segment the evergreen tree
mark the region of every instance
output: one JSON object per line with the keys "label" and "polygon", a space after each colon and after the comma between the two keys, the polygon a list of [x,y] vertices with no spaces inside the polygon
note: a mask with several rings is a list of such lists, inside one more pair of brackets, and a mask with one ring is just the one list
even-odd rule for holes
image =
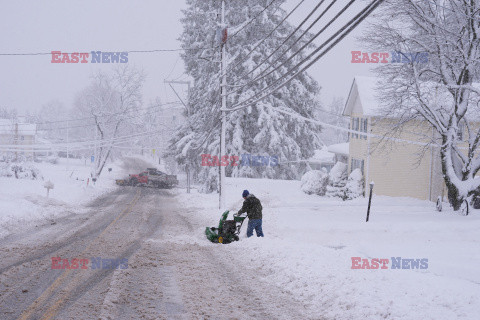
{"label": "evergreen tree", "polygon": [[337,162],[331,170],[329,174],[329,184],[326,189],[326,196],[331,197],[338,197],[343,200],[347,200],[347,191],[346,186],[348,175],[347,173],[348,167],[347,165],[341,162]]}
{"label": "evergreen tree", "polygon": [[[226,155],[240,155],[246,154],[278,156],[280,164],[276,166],[227,166],[227,176],[292,179],[299,178],[305,169],[305,165],[297,163],[292,164],[283,162],[307,159],[313,155],[313,150],[320,146],[320,141],[317,136],[320,131],[320,127],[296,120],[276,111],[280,109],[297,113],[313,119],[313,111],[319,106],[315,96],[319,93],[319,86],[308,74],[303,73],[284,87],[253,106],[232,112],[227,112],[226,143]],[[186,123],[171,140],[171,151],[181,164],[188,163],[195,172],[197,179],[205,183],[205,191],[215,191],[217,186],[218,167],[201,167],[201,154],[206,153],[219,156],[220,151],[221,103],[220,89],[221,77],[220,67],[221,55],[221,41],[216,40],[220,24],[221,0],[187,0],[188,7],[184,12],[183,22],[184,30],[180,39],[185,50],[182,55],[187,74],[193,78],[194,84],[189,97],[190,116]],[[277,66],[286,60],[305,43],[306,39],[301,39],[286,53],[282,53],[298,38],[300,31],[292,38],[252,75],[245,77],[246,74],[271,54],[294,29],[286,20],[265,42],[259,42],[265,37],[280,23],[287,13],[280,6],[285,1],[277,1],[266,9],[271,0],[254,0],[236,1],[226,0],[226,20],[228,24],[227,57],[229,64],[227,76],[228,92],[227,108],[259,92],[280,77],[306,56],[305,53],[299,55],[271,74],[253,83],[248,83],[269,65]],[[258,45],[253,53],[249,55],[250,50]],[[250,84],[244,87],[238,86],[246,83]]]}

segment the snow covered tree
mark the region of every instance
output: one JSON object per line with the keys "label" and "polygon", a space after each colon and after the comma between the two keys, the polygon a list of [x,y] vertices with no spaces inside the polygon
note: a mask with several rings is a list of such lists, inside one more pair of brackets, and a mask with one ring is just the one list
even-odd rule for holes
{"label": "snow covered tree", "polygon": [[38,130],[43,133],[43,137],[50,140],[55,141],[62,141],[66,136],[66,132],[63,128],[67,126],[67,122],[58,122],[64,120],[69,119],[71,116],[67,107],[61,102],[57,100],[51,100],[42,106],[38,114],[38,120],[41,124],[38,125]]}
{"label": "snow covered tree", "polygon": [[[343,98],[339,97],[333,97],[326,110],[322,108],[316,111],[316,118],[322,121],[335,126],[339,127],[348,128],[348,118],[342,115],[343,109],[345,104]],[[348,140],[348,135],[346,131],[338,129],[329,128],[325,128],[322,132],[321,137],[323,142],[327,145],[335,144],[345,142]]]}
{"label": "snow covered tree", "polygon": [[345,194],[346,198],[346,199],[351,200],[353,199],[364,195],[364,180],[363,175],[360,169],[358,168],[354,170],[353,170],[348,177],[345,188],[346,190]]}
{"label": "snow covered tree", "polygon": [[315,194],[320,196],[324,196],[326,192],[327,185],[329,181],[329,176],[327,172],[322,170],[312,170],[307,172],[302,176],[301,181],[301,190],[307,194]]}
{"label": "snow covered tree", "polygon": [[[476,0],[433,0],[427,1],[411,0],[385,1],[371,20],[373,25],[363,38],[373,52],[391,52],[393,63],[380,64],[376,69],[381,81],[381,95],[387,117],[398,119],[392,128],[392,133],[403,128],[405,124],[415,121],[427,122],[436,134],[430,136],[430,143],[439,149],[444,179],[448,190],[449,201],[457,211],[464,200],[479,191],[480,179],[474,179],[480,168],[480,157],[478,148],[480,141],[480,86],[474,82],[479,82],[480,70],[480,2]],[[424,132],[421,139],[425,139]]]}
{"label": "snow covered tree", "polygon": [[136,116],[142,103],[141,89],[144,81],[144,77],[143,73],[127,66],[113,68],[112,74],[99,73],[94,76],[91,85],[82,91],[77,97],[75,103],[77,113],[84,117],[92,119],[85,122],[90,125],[89,130],[89,137],[97,140],[95,168],[94,176],[99,176],[101,173],[107,160],[110,156],[116,139],[121,133],[126,134],[135,132],[136,128],[135,123]]}
{"label": "snow covered tree", "polygon": [[[197,172],[197,178],[206,184],[206,191],[215,191],[219,167],[202,167],[200,155],[204,153],[220,156],[220,109],[221,105],[220,80],[221,42],[216,41],[216,34],[221,33],[220,18],[221,1],[212,0],[187,0],[187,5],[182,22],[185,27],[180,39],[185,50],[182,55],[187,74],[195,80],[189,98],[190,116],[186,123],[172,140],[172,152],[180,163],[190,162]],[[292,161],[309,158],[320,144],[317,136],[320,130],[318,126],[296,120],[276,111],[280,109],[295,112],[313,119],[313,111],[317,106],[316,96],[319,91],[319,85],[305,72],[289,84],[255,105],[232,112],[227,112],[226,143],[226,155],[237,155],[248,154],[278,156],[280,161]],[[259,92],[280,77],[306,54],[300,54],[273,73],[257,81],[250,81],[270,65],[276,66],[283,62],[306,42],[301,38],[286,54],[281,53],[298,38],[293,37],[252,75],[246,76],[248,72],[269,56],[294,29],[288,22],[281,22],[287,13],[280,7],[284,1],[278,1],[267,7],[269,0],[254,0],[236,1],[226,0],[226,21],[228,25],[228,36],[226,41],[228,61],[227,73],[228,91],[227,107]],[[231,176],[294,179],[300,177],[306,167],[302,165],[280,165],[272,167],[228,166],[226,172]],[[271,34],[266,41],[262,41],[280,22],[280,26]],[[254,52],[248,54],[255,47]]]}
{"label": "snow covered tree", "polygon": [[3,119],[17,119],[18,113],[16,109],[4,107],[0,107],[0,118]]}
{"label": "snow covered tree", "polygon": [[332,168],[329,174],[329,184],[326,190],[326,196],[331,197],[338,197],[346,201],[346,191],[347,173],[348,167],[345,163],[337,162]]}

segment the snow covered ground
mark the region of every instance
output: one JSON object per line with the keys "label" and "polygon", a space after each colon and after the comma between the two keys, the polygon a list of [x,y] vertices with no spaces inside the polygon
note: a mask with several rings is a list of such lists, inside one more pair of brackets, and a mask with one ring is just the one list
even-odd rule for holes
{"label": "snow covered ground", "polygon": [[[373,197],[369,223],[365,222],[367,202],[364,198],[344,202],[340,200],[304,194],[300,189],[300,181],[288,181],[234,178],[227,180],[227,205],[234,213],[242,204],[241,191],[247,189],[261,199],[264,209],[264,238],[245,238],[246,224],[243,228],[241,241],[226,245],[212,244],[205,239],[204,230],[206,226],[216,226],[220,217],[217,194],[199,194],[194,188],[189,195],[182,189],[175,190],[193,231],[177,232],[161,236],[176,244],[186,243],[219,253],[222,258],[231,260],[248,274],[257,274],[264,287],[275,286],[292,295],[304,308],[301,313],[313,319],[476,319],[480,308],[480,274],[476,268],[480,263],[478,231],[480,227],[480,211],[475,210],[465,218],[447,208],[442,213],[437,212],[433,203],[406,198]],[[113,180],[122,177],[133,169],[121,162],[108,165],[114,171],[105,173],[95,186],[85,184],[90,172],[89,166],[78,160],[70,160],[67,171],[65,159],[59,165],[37,164],[45,180],[23,180],[11,178],[0,178],[0,237],[12,232],[21,224],[30,224],[70,213],[82,213],[84,203],[116,187]],[[352,269],[352,257],[388,259],[388,269]],[[392,269],[392,256],[407,259],[428,259],[428,269]],[[50,179],[55,185],[48,199],[43,184]],[[142,167],[147,159],[139,159]]]}
{"label": "snow covered ground", "polygon": [[[278,286],[290,293],[303,303],[311,318],[349,319],[477,319],[480,308],[480,275],[478,271],[480,246],[478,235],[480,227],[480,212],[475,210],[465,217],[446,209],[440,213],[436,211],[433,203],[406,198],[373,197],[370,219],[366,224],[367,199],[363,198],[345,202],[301,193],[299,181],[288,181],[249,179],[228,179],[227,207],[236,212],[242,205],[241,191],[247,189],[261,199],[264,209],[264,238],[246,238],[243,234],[241,241],[227,245],[220,245],[207,242],[203,233],[206,226],[216,226],[220,217],[217,194],[198,194],[195,189],[191,195],[187,195],[184,190],[179,190],[179,197],[186,207],[196,207],[198,226],[193,235],[181,235],[174,241],[196,243],[202,246],[214,246],[228,257],[266,277],[258,279],[268,286]],[[389,259],[388,269],[352,269],[352,257]],[[428,259],[428,269],[392,269],[392,257],[400,257],[404,259]],[[245,225],[242,234],[247,230]]]}
{"label": "snow covered ground", "polygon": [[[81,213],[83,210],[82,206],[98,196],[115,188],[115,179],[123,178],[132,171],[126,170],[123,159],[107,165],[99,180],[94,185],[90,179],[87,186],[87,180],[90,176],[91,169],[89,161],[77,159],[69,159],[59,158],[57,165],[45,162],[39,163],[28,163],[39,169],[42,178],[36,180],[24,179],[16,179],[12,177],[0,177],[0,238],[5,236],[12,232],[21,225],[30,225],[40,221],[51,220],[57,217],[71,213]],[[54,185],[48,197],[44,184],[50,180]],[[140,161],[144,163],[151,159],[135,157]],[[112,172],[108,172],[108,168],[112,168]]]}

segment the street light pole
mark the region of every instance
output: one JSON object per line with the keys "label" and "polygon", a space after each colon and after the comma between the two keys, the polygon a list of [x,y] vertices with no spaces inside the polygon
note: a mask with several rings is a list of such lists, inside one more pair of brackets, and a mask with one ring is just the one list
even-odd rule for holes
{"label": "street light pole", "polygon": [[225,210],[225,197],[226,193],[225,184],[225,166],[222,165],[221,158],[225,155],[226,151],[225,145],[226,143],[226,112],[225,114],[226,106],[226,42],[226,38],[225,31],[226,27],[225,22],[225,0],[222,0],[222,13],[221,17],[222,37],[221,73],[222,75],[221,93],[222,97],[222,111],[221,118],[222,116],[221,130],[220,153],[220,176],[219,178],[220,182],[219,207],[222,212]]}

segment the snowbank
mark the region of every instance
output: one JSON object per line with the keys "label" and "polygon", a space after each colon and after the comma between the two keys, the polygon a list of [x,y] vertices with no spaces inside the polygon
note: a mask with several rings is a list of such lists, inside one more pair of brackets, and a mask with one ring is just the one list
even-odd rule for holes
{"label": "snowbank", "polygon": [[[27,163],[27,165],[37,168],[41,178],[35,180],[25,179],[17,179],[13,176],[9,177],[0,177],[0,237],[4,237],[13,231],[20,225],[33,224],[39,221],[51,220],[57,217],[73,213],[81,213],[83,210],[82,206],[88,202],[104,193],[112,190],[116,187],[115,180],[124,177],[129,169],[124,167],[124,162],[120,160],[111,164],[107,164],[99,180],[94,185],[90,179],[90,164],[88,160],[70,159],[59,158],[58,164],[44,163]],[[50,180],[54,185],[47,199],[47,192],[43,184]],[[147,161],[151,160],[138,157],[140,161]],[[113,168],[110,173],[107,168]]]}
{"label": "snowbank", "polygon": [[[223,246],[208,242],[203,233],[205,226],[215,226],[220,216],[218,208],[218,195],[193,193],[188,195],[181,190],[178,197],[186,206],[195,209],[198,226],[194,233],[173,240],[192,242],[205,246],[213,246],[228,258],[235,259],[249,269],[255,269],[265,287],[278,286],[297,297],[304,305],[310,318],[347,319],[476,319],[480,308],[480,275],[476,267],[480,264],[478,233],[480,226],[480,211],[475,209],[467,218],[448,210],[438,213],[433,203],[407,198],[373,197],[370,219],[366,224],[367,199],[362,197],[349,201],[303,194],[299,181],[285,181],[235,178],[227,180],[227,207],[237,211],[242,204],[241,191],[247,189],[261,199],[264,210],[264,238],[245,238],[246,229],[244,225],[241,241]],[[398,257],[416,259],[428,259],[428,269],[390,269],[368,269],[352,269],[352,256],[368,259]]]}
{"label": "snowbank", "polygon": [[315,194],[320,196],[324,196],[325,194],[328,182],[328,175],[325,171],[319,170],[312,170],[307,172],[302,176],[301,183],[301,190],[307,194]]}

